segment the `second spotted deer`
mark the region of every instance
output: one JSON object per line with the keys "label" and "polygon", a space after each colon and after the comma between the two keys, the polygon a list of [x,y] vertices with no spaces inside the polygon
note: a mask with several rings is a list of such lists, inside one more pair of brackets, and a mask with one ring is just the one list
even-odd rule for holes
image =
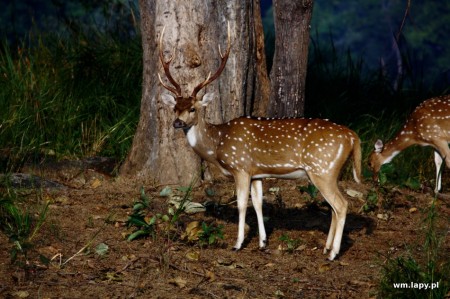
{"label": "second spotted deer", "polygon": [[416,108],[410,116],[400,131],[389,141],[385,145],[381,140],[377,140],[374,146],[374,150],[369,158],[369,166],[372,170],[374,174],[374,180],[378,180],[378,174],[382,165],[388,163],[403,150],[413,145],[432,146],[434,149],[434,158],[436,169],[436,179],[435,192],[441,191],[441,165],[445,159],[446,167],[450,167],[450,150],[448,144],[450,141],[450,95],[446,95],[429,99],[425,101]]}
{"label": "second spotted deer", "polygon": [[329,253],[328,259],[333,260],[339,252],[346,218],[348,204],[338,187],[338,178],[343,167],[351,155],[353,159],[353,173],[355,181],[360,182],[361,162],[361,154],[360,141],[356,133],[344,126],[320,119],[268,119],[244,117],[235,119],[223,124],[216,125],[205,122],[204,109],[214,98],[214,94],[207,93],[199,100],[196,94],[220,75],[226,64],[230,51],[230,31],[228,27],[228,45],[224,54],[221,53],[221,63],[217,71],[195,87],[189,97],[183,97],[180,86],[170,73],[170,66],[173,56],[165,61],[162,46],[163,32],[160,41],[160,60],[167,78],[171,85],[164,83],[160,76],[161,84],[173,94],[162,94],[161,99],[175,111],[176,119],[173,124],[175,128],[182,128],[186,134],[188,142],[196,153],[203,159],[217,166],[225,175],[233,177],[235,181],[239,215],[238,234],[234,249],[239,250],[243,245],[246,213],[250,189],[252,202],[257,215],[259,234],[259,246],[262,248],[266,246],[267,237],[263,221],[262,200],[263,196],[262,179],[271,177],[275,178],[294,179],[306,176],[315,185],[332,208],[332,219],[323,254]]}

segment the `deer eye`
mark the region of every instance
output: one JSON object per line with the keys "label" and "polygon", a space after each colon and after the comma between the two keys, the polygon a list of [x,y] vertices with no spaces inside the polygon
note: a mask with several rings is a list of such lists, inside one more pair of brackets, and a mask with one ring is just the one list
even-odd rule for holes
{"label": "deer eye", "polygon": [[195,108],[191,108],[189,112],[192,113],[196,111],[196,109]]}

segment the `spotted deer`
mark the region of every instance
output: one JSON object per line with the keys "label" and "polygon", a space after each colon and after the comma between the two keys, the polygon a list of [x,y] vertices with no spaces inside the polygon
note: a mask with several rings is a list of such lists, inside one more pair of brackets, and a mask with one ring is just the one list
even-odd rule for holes
{"label": "spotted deer", "polygon": [[180,86],[170,73],[170,64],[175,54],[166,61],[162,50],[163,31],[159,43],[159,56],[166,76],[171,85],[165,84],[159,75],[161,85],[175,95],[164,93],[161,96],[162,101],[173,109],[176,115],[173,126],[184,130],[189,144],[201,158],[218,167],[226,176],[233,177],[235,182],[239,219],[237,240],[233,248],[235,250],[241,249],[244,239],[244,231],[246,212],[250,190],[251,198],[257,217],[259,233],[259,248],[265,248],[267,239],[263,220],[262,203],[263,192],[262,179],[270,177],[274,178],[295,179],[307,176],[318,189],[332,208],[332,219],[324,250],[324,255],[329,251],[328,259],[332,261],[339,252],[345,223],[348,203],[338,188],[337,182],[340,172],[352,152],[353,158],[353,173],[355,181],[360,182],[361,162],[360,140],[355,132],[343,126],[321,119],[272,119],[245,117],[237,118],[223,124],[216,125],[205,122],[204,109],[215,97],[213,93],[207,93],[199,100],[196,94],[220,75],[226,64],[231,49],[230,30],[228,26],[228,42],[226,52],[222,54],[219,47],[221,62],[217,71],[195,87],[189,97],[183,97]]}
{"label": "spotted deer", "polygon": [[384,144],[380,139],[375,142],[374,149],[369,158],[369,166],[373,172],[373,179],[378,182],[378,174],[382,165],[388,163],[403,150],[413,145],[432,146],[434,149],[434,160],[436,168],[436,178],[435,193],[441,191],[441,165],[445,159],[446,167],[450,167],[450,151],[448,145],[450,141],[450,94],[444,96],[436,97],[425,101],[416,108],[407,120],[402,129],[397,133],[393,139]]}

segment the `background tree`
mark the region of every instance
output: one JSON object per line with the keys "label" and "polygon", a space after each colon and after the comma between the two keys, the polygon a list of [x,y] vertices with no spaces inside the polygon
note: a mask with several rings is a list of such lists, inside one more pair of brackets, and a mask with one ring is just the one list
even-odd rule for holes
{"label": "background tree", "polygon": [[307,67],[311,17],[313,8],[313,0],[292,1],[288,0],[274,0],[275,50],[272,68],[270,73],[271,87],[271,92],[269,108],[269,115],[272,117],[302,117],[304,114],[305,90],[305,84]]}
{"label": "background tree", "polygon": [[227,22],[230,22],[232,50],[226,67],[220,78],[199,93],[200,97],[206,92],[216,92],[217,99],[207,107],[207,120],[212,123],[221,123],[242,115],[265,110],[263,106],[267,103],[268,93],[264,86],[268,86],[265,65],[264,46],[259,5],[257,1],[206,1],[201,0],[183,1],[140,0],[144,72],[143,70],[143,88],[140,119],[129,155],[121,168],[121,175],[131,175],[147,179],[153,179],[164,184],[188,184],[201,168],[201,162],[188,145],[182,131],[173,129],[174,113],[160,101],[160,94],[167,91],[159,84],[157,73],[163,73],[158,56],[158,39],[162,29],[165,25],[164,50],[168,58],[175,51],[174,59],[171,64],[171,72],[175,79],[179,83],[184,94],[190,94],[195,86],[206,78],[209,72],[216,70],[220,60],[218,45],[224,49],[227,38]]}

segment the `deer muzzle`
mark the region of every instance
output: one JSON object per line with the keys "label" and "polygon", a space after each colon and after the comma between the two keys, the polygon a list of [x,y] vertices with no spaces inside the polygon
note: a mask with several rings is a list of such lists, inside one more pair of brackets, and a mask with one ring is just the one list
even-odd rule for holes
{"label": "deer muzzle", "polygon": [[375,183],[379,183],[379,173],[378,171],[374,171],[372,177],[372,178]]}
{"label": "deer muzzle", "polygon": [[187,126],[187,124],[183,121],[178,118],[173,122],[174,129],[175,128],[186,128]]}

